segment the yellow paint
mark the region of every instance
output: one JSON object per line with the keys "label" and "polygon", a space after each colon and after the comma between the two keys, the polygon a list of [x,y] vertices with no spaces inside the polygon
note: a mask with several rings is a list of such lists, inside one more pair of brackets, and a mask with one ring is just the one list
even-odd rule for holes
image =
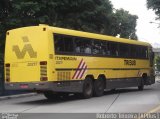
{"label": "yellow paint", "polygon": [[[139,77],[138,72],[142,73],[146,73],[150,76],[150,71],[149,60],[145,60],[135,59],[137,64],[134,66],[125,66],[124,63],[125,58],[111,58],[97,57],[77,56],[59,55],[55,55],[54,46],[53,34],[55,33],[76,36],[81,36],[85,37],[90,38],[120,42],[131,44],[143,45],[146,46],[151,47],[150,44],[143,42],[118,38],[90,33],[82,32],[78,31],[52,27],[44,25],[39,25],[41,26],[36,26],[20,28],[8,31],[8,34],[6,39],[5,56],[5,64],[10,64],[10,82],[39,82],[41,77],[40,66],[40,61],[47,61],[47,73],[48,81],[57,81],[59,76],[59,81],[62,78],[71,77],[67,80],[80,80],[78,79],[72,79],[77,67],[82,59],[84,60],[86,64],[88,69],[85,73],[81,80],[82,80],[88,75],[93,75],[96,80],[100,74],[105,75],[107,79],[114,78]],[[58,61],[54,59],[58,56],[59,57],[71,57],[77,60],[63,60],[60,64],[56,64]],[[123,69],[127,68],[131,68],[135,69],[139,68],[142,70],[112,70],[119,68]],[[18,47],[15,52],[12,47]],[[55,69],[61,69],[62,73],[58,73],[59,71]],[[26,48],[27,45],[32,45],[32,49],[30,46]],[[70,71],[64,69],[71,69]],[[19,54],[15,54],[19,52]]]}

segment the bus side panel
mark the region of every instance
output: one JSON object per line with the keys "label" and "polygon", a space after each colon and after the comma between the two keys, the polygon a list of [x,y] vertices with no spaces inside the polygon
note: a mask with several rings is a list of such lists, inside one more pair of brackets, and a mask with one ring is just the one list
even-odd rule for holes
{"label": "bus side panel", "polygon": [[[141,77],[143,73],[149,74],[148,75],[148,76],[150,75],[149,70],[150,72],[149,64],[149,60],[144,59],[132,59],[114,58],[109,58],[105,57],[105,58],[92,57],[82,56],[84,57],[78,56],[74,56],[60,55],[56,55],[56,62],[57,64],[55,66],[57,73],[69,72],[71,73],[70,78],[66,79],[67,80],[84,80],[86,75],[93,75],[96,80],[100,74],[104,74],[107,80],[108,79],[113,79],[128,78]],[[132,60],[136,63],[132,64],[125,64],[126,59],[127,60]],[[79,65],[84,64],[84,66],[87,66],[87,69],[84,68]]]}

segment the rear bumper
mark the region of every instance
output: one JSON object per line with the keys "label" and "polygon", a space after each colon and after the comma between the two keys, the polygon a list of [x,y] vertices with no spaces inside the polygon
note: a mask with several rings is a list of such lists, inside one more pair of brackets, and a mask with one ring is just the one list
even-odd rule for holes
{"label": "rear bumper", "polygon": [[[5,83],[5,89],[8,90],[19,90],[34,91],[47,91],[62,92],[82,92],[83,82],[84,81],[64,81],[62,82],[36,82],[28,83],[30,82],[14,83]],[[23,86],[24,85],[26,86]]]}

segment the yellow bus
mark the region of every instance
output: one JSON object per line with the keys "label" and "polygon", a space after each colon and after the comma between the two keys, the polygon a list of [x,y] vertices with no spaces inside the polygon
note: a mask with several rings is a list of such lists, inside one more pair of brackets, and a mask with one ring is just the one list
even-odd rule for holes
{"label": "yellow bus", "polygon": [[57,96],[70,93],[77,93],[81,94],[85,98],[89,98],[93,96],[102,96],[105,89],[112,89],[128,87],[138,87],[139,90],[143,90],[144,85],[150,85],[155,83],[153,64],[154,53],[152,52],[152,48],[150,44],[143,42],[132,40],[97,34],[61,28],[53,27],[45,25],[41,25],[37,26],[33,26],[20,28],[9,30],[6,34],[5,59],[5,64],[4,68],[5,74],[5,88],[8,90],[27,90],[31,91],[42,92],[49,99],[55,98]]}

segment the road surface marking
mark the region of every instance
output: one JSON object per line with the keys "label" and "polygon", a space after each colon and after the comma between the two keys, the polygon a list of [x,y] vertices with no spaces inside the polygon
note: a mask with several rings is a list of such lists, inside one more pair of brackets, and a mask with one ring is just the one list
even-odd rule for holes
{"label": "road surface marking", "polygon": [[154,113],[159,110],[160,110],[160,105],[157,106],[148,112],[149,113]]}

